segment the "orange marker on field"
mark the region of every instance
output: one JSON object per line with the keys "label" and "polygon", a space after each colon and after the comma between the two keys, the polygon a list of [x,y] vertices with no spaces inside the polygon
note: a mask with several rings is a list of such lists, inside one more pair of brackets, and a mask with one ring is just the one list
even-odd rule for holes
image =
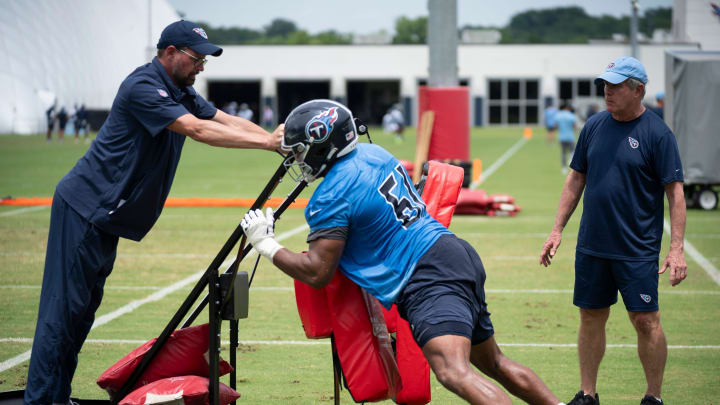
{"label": "orange marker on field", "polygon": [[532,137],[532,128],[530,127],[525,127],[523,133],[523,137],[526,139],[531,139]]}
{"label": "orange marker on field", "polygon": [[473,159],[472,168],[472,182],[475,183],[479,181],[481,177],[482,171],[482,160],[480,159]]}

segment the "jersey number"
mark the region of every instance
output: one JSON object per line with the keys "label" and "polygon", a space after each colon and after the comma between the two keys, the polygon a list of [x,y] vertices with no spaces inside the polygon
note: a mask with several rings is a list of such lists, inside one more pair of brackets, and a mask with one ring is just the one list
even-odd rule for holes
{"label": "jersey number", "polygon": [[[402,223],[403,228],[410,226],[420,218],[425,208],[425,204],[416,194],[415,190],[402,167],[399,163],[393,171],[386,178],[378,190],[379,192],[393,209],[396,219]],[[402,179],[402,183],[393,195],[393,191],[398,184],[396,178],[397,174]]]}

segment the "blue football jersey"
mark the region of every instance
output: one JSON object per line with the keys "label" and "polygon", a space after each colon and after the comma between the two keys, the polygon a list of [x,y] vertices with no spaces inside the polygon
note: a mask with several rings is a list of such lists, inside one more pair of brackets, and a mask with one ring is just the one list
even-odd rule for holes
{"label": "blue football jersey", "polygon": [[412,274],[419,259],[437,240],[441,235],[451,232],[428,214],[425,204],[419,196],[402,164],[388,152],[374,144],[359,144],[355,150],[337,162],[329,171],[312,196],[305,210],[305,216],[312,233],[324,229],[344,227],[349,231],[340,263],[341,270],[352,280],[374,296],[387,308],[391,306]]}

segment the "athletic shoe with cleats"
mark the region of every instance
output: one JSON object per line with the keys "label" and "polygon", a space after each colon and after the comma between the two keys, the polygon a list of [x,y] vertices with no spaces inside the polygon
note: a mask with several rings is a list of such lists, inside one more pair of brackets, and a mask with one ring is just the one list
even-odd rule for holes
{"label": "athletic shoe with cleats", "polygon": [[592,396],[584,394],[584,391],[580,390],[571,401],[569,401],[567,405],[599,405],[599,396],[596,392],[594,399]]}
{"label": "athletic shoe with cleats", "polygon": [[641,401],[641,405],[663,405],[664,403],[663,401],[659,400],[654,397],[650,395],[645,395]]}

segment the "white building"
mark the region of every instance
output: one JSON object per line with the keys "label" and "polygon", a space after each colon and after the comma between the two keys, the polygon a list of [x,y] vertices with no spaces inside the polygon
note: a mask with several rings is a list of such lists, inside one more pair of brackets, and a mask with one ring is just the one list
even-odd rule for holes
{"label": "white building", "polygon": [[[165,0],[129,0],[120,2],[108,0],[4,0],[0,18],[0,53],[7,58],[0,71],[0,85],[4,96],[0,101],[0,133],[38,133],[46,128],[45,110],[54,101],[67,107],[84,102],[91,114],[91,124],[97,129],[111,105],[119,84],[136,67],[151,60],[162,28],[180,18]],[[212,58],[196,82],[197,90],[220,107],[230,101],[247,102],[258,118],[263,107],[268,104],[276,111],[275,118],[282,120],[292,107],[308,99],[321,97],[338,99],[348,104],[358,116],[377,124],[389,106],[397,102],[403,104],[408,124],[416,123],[416,101],[418,86],[426,83],[428,74],[428,48],[422,45],[389,45],[305,46],[225,46],[222,57]],[[588,103],[602,105],[601,91],[591,82],[611,60],[630,53],[630,44],[609,42],[578,45],[528,45],[460,44],[458,55],[458,71],[461,84],[469,87],[472,125],[530,125],[542,122],[542,111],[546,102],[570,101],[582,115]],[[644,43],[639,46],[639,57],[648,70],[648,102],[664,87],[664,50],[701,49],[720,49],[720,17],[714,16],[706,0],[675,0],[673,43]]]}
{"label": "white building", "polygon": [[[221,58],[212,58],[194,86],[219,106],[233,100],[247,103],[257,111],[264,105],[271,105],[282,120],[296,104],[311,98],[332,98],[348,104],[355,114],[371,123],[378,123],[389,106],[396,102],[403,103],[408,123],[416,123],[416,101],[418,86],[426,84],[428,75],[428,48],[423,45],[372,46],[226,46]],[[592,102],[602,107],[602,90],[593,85],[593,79],[615,58],[630,54],[630,44],[606,43],[581,45],[460,45],[458,55],[460,85],[468,86],[471,99],[471,125],[540,124],[545,103],[551,101],[556,107],[562,101],[570,102],[581,114]],[[678,43],[674,44],[643,44],[639,46],[639,58],[645,65],[648,75],[647,94],[648,102],[653,102],[655,92],[665,89],[664,50],[699,49],[697,44]]]}
{"label": "white building", "polygon": [[180,18],[167,1],[132,0],[115,1],[107,0],[3,0],[0,9],[0,54],[4,58],[0,71],[0,134],[44,132],[46,127],[45,110],[54,102],[69,109],[75,104],[84,104],[92,111],[109,110],[120,83],[134,68],[150,59],[162,29],[170,23]]}
{"label": "white building", "polygon": [[672,26],[673,36],[676,41],[689,42],[695,42],[699,44],[701,49],[707,51],[720,51],[720,14],[712,6],[720,3],[707,0],[674,0],[673,7],[673,17]]}

